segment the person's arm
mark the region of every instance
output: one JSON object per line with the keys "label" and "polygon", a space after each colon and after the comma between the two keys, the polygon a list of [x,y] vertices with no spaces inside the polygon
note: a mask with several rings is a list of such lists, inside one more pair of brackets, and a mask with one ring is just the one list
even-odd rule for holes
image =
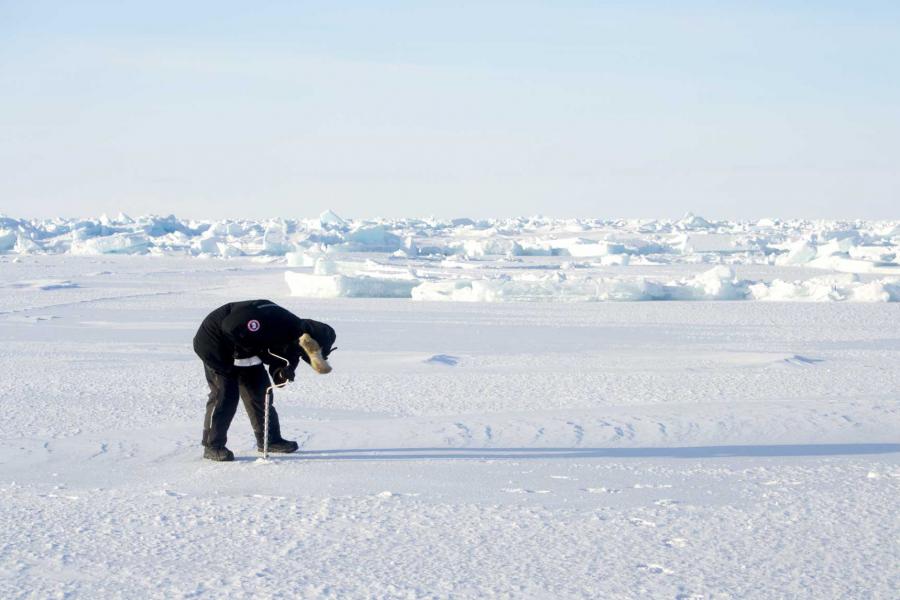
{"label": "person's arm", "polygon": [[234,344],[241,353],[256,356],[269,367],[269,373],[276,384],[281,385],[294,379],[296,367],[302,355],[299,343],[299,338],[302,332],[302,320],[280,306],[268,301],[260,301],[235,311],[224,320],[222,326],[223,332]]}
{"label": "person's arm", "polygon": [[301,359],[302,353],[298,338],[291,338],[287,343],[270,347],[258,355],[265,364],[278,367],[288,366],[291,370],[295,370]]}
{"label": "person's arm", "polygon": [[267,349],[258,355],[263,362],[269,366],[269,373],[275,383],[280,385],[284,382],[294,380],[296,368],[298,366],[302,353],[298,339],[294,338],[285,345]]}

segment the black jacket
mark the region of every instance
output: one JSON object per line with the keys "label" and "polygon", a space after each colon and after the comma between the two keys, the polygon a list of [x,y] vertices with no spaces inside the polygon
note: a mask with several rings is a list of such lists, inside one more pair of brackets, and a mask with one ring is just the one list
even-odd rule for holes
{"label": "black jacket", "polygon": [[284,366],[284,361],[274,355],[287,358],[293,371],[301,359],[310,362],[299,344],[299,337],[306,332],[319,343],[326,359],[331,350],[336,337],[333,329],[325,323],[300,318],[269,300],[256,300],[228,303],[211,312],[202,322],[193,340],[193,347],[197,355],[214,371],[225,374],[231,373],[234,368],[233,362],[235,358],[248,358],[257,355],[265,364],[275,367]]}

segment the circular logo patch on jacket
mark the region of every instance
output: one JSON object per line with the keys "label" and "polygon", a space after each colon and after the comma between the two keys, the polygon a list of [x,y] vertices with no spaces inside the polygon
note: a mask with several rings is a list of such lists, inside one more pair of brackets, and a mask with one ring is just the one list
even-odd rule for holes
{"label": "circular logo patch on jacket", "polygon": [[249,321],[248,320],[247,327],[251,332],[255,332],[259,330],[260,328],[260,321],[254,319]]}

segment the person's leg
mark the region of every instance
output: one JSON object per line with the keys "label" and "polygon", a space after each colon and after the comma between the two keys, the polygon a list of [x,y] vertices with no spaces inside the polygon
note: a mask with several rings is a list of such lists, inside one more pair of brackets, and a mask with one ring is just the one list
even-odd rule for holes
{"label": "person's leg", "polygon": [[[252,367],[239,368],[240,394],[257,440],[257,447],[261,450],[264,446],[264,433],[265,401],[266,389],[272,384],[263,364]],[[269,406],[269,448],[271,452],[288,453],[296,451],[299,447],[296,442],[284,440],[281,435],[280,424],[278,414],[273,405]]]}
{"label": "person's leg", "polygon": [[239,393],[237,379],[233,376],[228,376],[216,372],[204,364],[206,377],[210,390],[207,403],[202,442],[203,446],[207,448],[224,448],[227,440],[227,431],[236,412]]}
{"label": "person's leg", "polygon": [[[256,437],[258,447],[263,447],[264,429],[265,397],[267,388],[272,384],[263,364],[250,367],[243,367],[239,369],[239,377],[240,395]],[[274,407],[270,405],[269,416],[269,442],[281,439],[280,425],[277,413]]]}

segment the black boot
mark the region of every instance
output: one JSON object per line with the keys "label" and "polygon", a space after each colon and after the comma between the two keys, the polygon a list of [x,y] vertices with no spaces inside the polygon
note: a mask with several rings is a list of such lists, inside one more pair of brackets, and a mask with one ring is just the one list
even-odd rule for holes
{"label": "black boot", "polygon": [[[268,445],[268,451],[272,453],[292,453],[298,450],[299,446],[297,442],[281,439],[271,441]],[[258,444],[258,451],[262,453],[264,449],[261,444]]]}
{"label": "black boot", "polygon": [[204,452],[204,458],[216,461],[222,461],[226,462],[234,460],[234,455],[231,451],[224,447],[205,447]]}

